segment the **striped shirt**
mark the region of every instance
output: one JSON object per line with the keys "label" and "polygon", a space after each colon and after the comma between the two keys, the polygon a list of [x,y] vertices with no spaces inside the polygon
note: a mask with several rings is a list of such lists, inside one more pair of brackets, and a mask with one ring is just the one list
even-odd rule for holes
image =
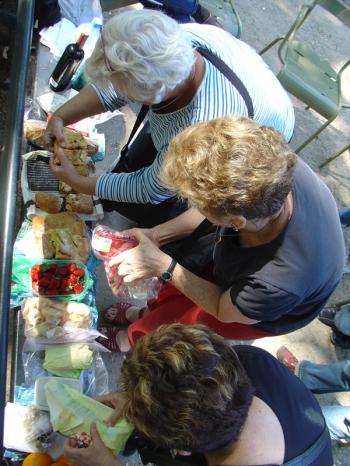
{"label": "striped shirt", "polygon": [[[198,122],[209,120],[234,113],[247,117],[248,113],[244,100],[229,80],[210,62],[205,59],[205,75],[199,88],[189,104],[175,112],[161,114],[153,112],[151,107],[148,115],[152,139],[157,151],[157,155],[152,165],[131,173],[113,174],[105,174],[98,177],[95,194],[101,198],[123,202],[129,202],[157,204],[175,196],[161,181],[160,176],[161,165],[169,143],[176,135],[186,128]],[[190,23],[181,25],[188,31],[194,44],[208,49],[217,55],[234,71],[244,84],[252,100],[254,109],[254,120],[264,125],[273,127],[282,133],[287,141],[291,138],[294,126],[294,112],[290,99],[273,73],[261,58],[251,47],[219,28],[213,26]],[[113,111],[126,102],[115,93],[92,84],[106,110]]]}

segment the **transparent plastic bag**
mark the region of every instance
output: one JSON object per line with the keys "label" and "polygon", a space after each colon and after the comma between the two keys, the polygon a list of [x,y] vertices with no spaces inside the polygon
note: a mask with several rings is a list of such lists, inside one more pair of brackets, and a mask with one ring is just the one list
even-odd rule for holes
{"label": "transparent plastic bag", "polygon": [[90,307],[83,303],[58,301],[59,300],[42,297],[31,297],[24,300],[21,305],[22,315],[25,322],[25,326],[24,333],[27,338],[25,345],[27,349],[35,350],[41,345],[48,345],[66,343],[85,343],[94,341],[101,334],[92,328],[93,322],[93,316]]}
{"label": "transparent plastic bag", "polygon": [[[84,394],[94,397],[107,393],[111,391],[111,387],[109,387],[109,375],[103,360],[99,352],[94,352],[92,366],[88,369],[82,370],[79,378]],[[22,352],[22,357],[24,370],[25,382],[27,386],[34,387],[36,380],[40,377],[52,376],[49,372],[45,370],[43,366],[44,358],[44,351],[28,351],[26,352]],[[89,345],[90,349],[98,348],[99,346]]]}
{"label": "transparent plastic bag", "polygon": [[122,252],[129,249],[136,247],[138,243],[134,237],[128,235],[124,235],[106,226],[100,225],[93,230],[92,243],[92,249],[94,253],[99,259],[103,260],[108,283],[114,295],[126,302],[135,300],[146,301],[157,298],[159,291],[161,287],[161,283],[157,277],[136,280],[131,283],[124,283],[123,278],[118,275],[118,265],[110,266],[110,260]]}

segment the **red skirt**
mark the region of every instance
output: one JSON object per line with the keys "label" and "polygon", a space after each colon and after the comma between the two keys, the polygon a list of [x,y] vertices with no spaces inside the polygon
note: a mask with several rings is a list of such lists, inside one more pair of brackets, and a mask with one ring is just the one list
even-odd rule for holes
{"label": "red skirt", "polygon": [[139,338],[155,330],[162,324],[180,323],[185,324],[204,324],[227,339],[238,340],[249,340],[261,338],[275,335],[259,329],[251,325],[236,323],[224,323],[219,321],[199,307],[186,297],[170,284],[166,284],[162,289],[157,299],[149,307],[151,312],[128,327],[128,336],[132,347]]}

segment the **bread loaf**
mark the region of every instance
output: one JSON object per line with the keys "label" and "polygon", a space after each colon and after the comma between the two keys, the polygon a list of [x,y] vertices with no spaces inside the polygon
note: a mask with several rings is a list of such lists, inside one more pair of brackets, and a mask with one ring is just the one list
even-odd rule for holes
{"label": "bread loaf", "polygon": [[[85,150],[86,154],[90,156],[95,155],[98,151],[98,145],[93,141],[88,138],[84,137],[82,133],[69,128],[64,128],[63,132],[64,140],[65,138],[66,149],[81,149]],[[44,143],[43,138],[46,128],[47,124],[45,121],[33,120],[26,120],[24,123],[24,131],[26,139],[31,143],[39,147],[44,148]]]}

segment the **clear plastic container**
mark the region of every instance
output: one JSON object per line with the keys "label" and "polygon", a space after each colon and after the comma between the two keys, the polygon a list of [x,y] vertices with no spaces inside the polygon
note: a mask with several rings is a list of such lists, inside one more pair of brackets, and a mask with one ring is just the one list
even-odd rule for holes
{"label": "clear plastic container", "polygon": [[89,285],[90,279],[89,273],[85,265],[79,262],[71,260],[39,260],[30,268],[29,276],[32,293],[37,296],[54,297],[72,296],[78,300],[84,296]]}
{"label": "clear plastic container", "polygon": [[36,380],[34,388],[34,403],[39,409],[48,411],[49,409],[46,399],[46,395],[44,389],[47,383],[52,380],[59,380],[59,382],[68,386],[82,393],[82,387],[79,379],[68,378],[60,377],[51,377],[40,377]]}

